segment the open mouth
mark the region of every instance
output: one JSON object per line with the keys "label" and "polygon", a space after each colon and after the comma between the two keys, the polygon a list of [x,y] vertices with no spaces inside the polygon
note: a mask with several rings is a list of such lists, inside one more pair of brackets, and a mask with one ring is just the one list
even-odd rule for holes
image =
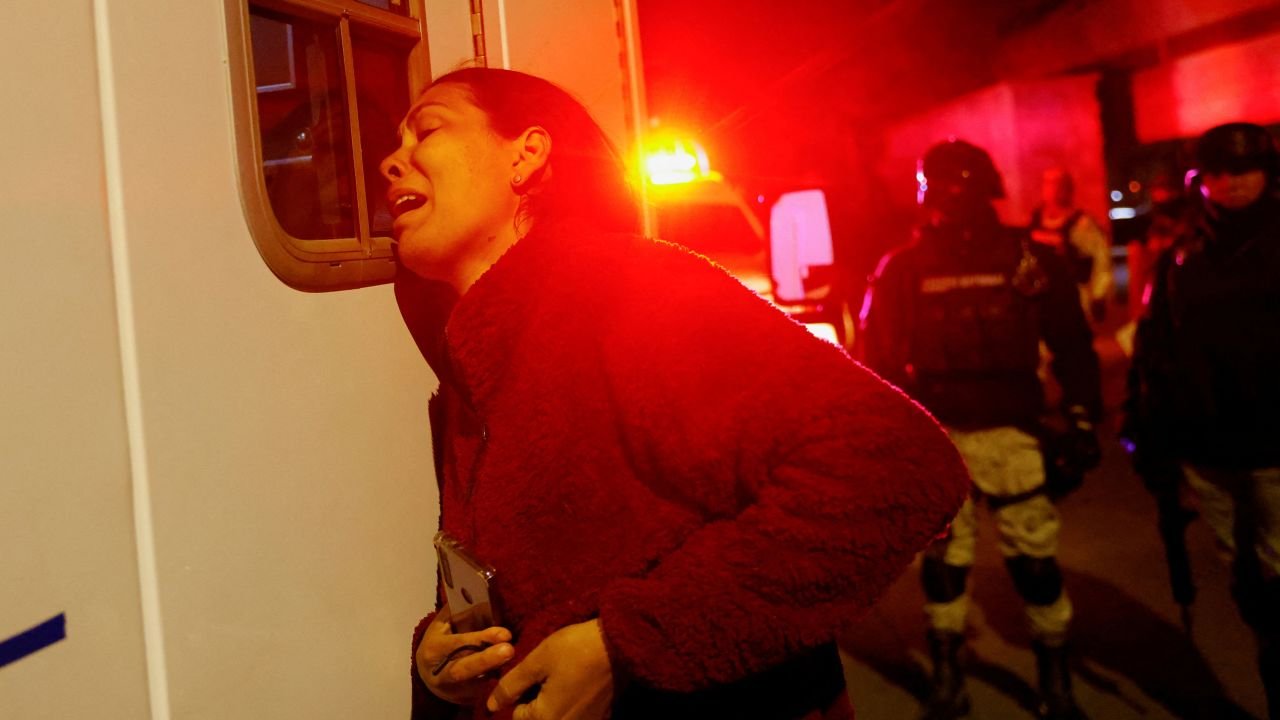
{"label": "open mouth", "polygon": [[404,214],[416,209],[423,207],[427,201],[427,197],[413,193],[408,193],[396,197],[392,203],[390,209],[394,218],[398,218]]}

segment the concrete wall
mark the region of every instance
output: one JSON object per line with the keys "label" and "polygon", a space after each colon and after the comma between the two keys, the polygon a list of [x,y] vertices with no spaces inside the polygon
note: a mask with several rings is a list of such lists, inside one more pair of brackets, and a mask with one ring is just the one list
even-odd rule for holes
{"label": "concrete wall", "polygon": [[1102,61],[1113,61],[1136,52],[1150,52],[1154,56],[1175,48],[1198,31],[1253,15],[1263,16],[1273,13],[1276,7],[1274,0],[1107,0],[1103,2],[1068,2],[1037,25],[1008,38],[1001,47],[998,65],[1002,69],[1001,76],[1008,79],[1042,76],[1094,65]]}
{"label": "concrete wall", "polygon": [[1040,173],[1054,165],[1067,167],[1077,179],[1077,201],[1097,219],[1105,223],[1107,204],[1099,112],[1095,92],[1096,76],[1086,75],[993,86],[965,96],[886,130],[883,156],[878,165],[880,178],[892,191],[892,203],[904,208],[915,204],[915,163],[927,148],[953,135],[987,149],[1004,178],[1008,198],[998,204],[1005,222],[1025,224],[1040,199]]}
{"label": "concrete wall", "polygon": [[1280,86],[1280,34],[1273,34],[1241,43],[1218,47],[1174,60],[1135,74],[1132,85],[1134,97],[1137,133],[1140,141],[1147,142],[1193,136],[1221,123],[1241,120],[1267,124],[1280,122],[1280,94],[1275,89]]}

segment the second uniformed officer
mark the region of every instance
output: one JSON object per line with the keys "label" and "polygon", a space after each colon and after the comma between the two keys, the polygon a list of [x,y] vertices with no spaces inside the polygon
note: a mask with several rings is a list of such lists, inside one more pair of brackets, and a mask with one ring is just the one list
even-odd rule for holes
{"label": "second uniformed officer", "polygon": [[965,579],[974,560],[977,499],[984,499],[994,515],[1007,568],[1022,599],[1035,642],[1042,718],[1082,718],[1072,694],[1064,643],[1072,612],[1056,559],[1060,520],[1047,488],[1045,466],[1038,430],[1045,397],[1037,373],[1042,339],[1052,354],[1051,366],[1064,392],[1063,410],[1069,422],[1062,455],[1070,475],[1096,466],[1100,455],[1093,425],[1101,408],[1099,363],[1072,276],[1061,259],[1019,231],[1001,224],[991,202],[1004,196],[1003,181],[986,151],[964,141],[952,140],[932,147],[920,161],[918,198],[924,217],[913,242],[883,258],[868,290],[862,313],[860,352],[865,363],[919,401],[947,427],[974,477],[975,493],[956,518],[948,535],[927,550],[921,566],[935,678],[924,718],[956,718],[967,714],[970,702],[957,658],[963,644],[968,602]]}
{"label": "second uniformed officer", "polygon": [[1280,718],[1280,420],[1280,230],[1280,150],[1266,127],[1237,121],[1210,129],[1197,142],[1198,176],[1190,228],[1181,241],[1162,256],[1153,274],[1149,306],[1138,327],[1126,434],[1134,444],[1135,464],[1146,478],[1163,477],[1165,487],[1151,486],[1159,492],[1176,492],[1177,472],[1150,470],[1180,466],[1182,476],[1200,498],[1199,508],[1231,562],[1233,599],[1258,641],[1259,665],[1271,719]]}

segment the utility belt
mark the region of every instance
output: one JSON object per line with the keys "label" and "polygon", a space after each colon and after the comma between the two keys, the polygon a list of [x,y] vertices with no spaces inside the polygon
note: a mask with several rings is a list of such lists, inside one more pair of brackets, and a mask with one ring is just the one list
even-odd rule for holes
{"label": "utility belt", "polygon": [[1044,481],[1037,486],[1021,492],[1004,495],[986,494],[974,487],[975,496],[986,500],[989,508],[994,512],[1006,507],[1031,500],[1042,495],[1047,497],[1052,501],[1057,501],[1079,488],[1083,481],[1084,473],[1065,470],[1060,460],[1065,454],[1064,441],[1065,435],[1059,430],[1047,423],[1032,426],[1022,426],[1022,429],[1038,439],[1044,470]]}
{"label": "utility belt", "polygon": [[945,425],[963,428],[1015,426],[1043,441],[1043,435],[1035,420],[1043,408],[1043,390],[1034,366],[1023,369],[997,372],[941,372],[919,371],[908,391]]}
{"label": "utility belt", "polygon": [[1034,488],[1018,493],[1010,495],[987,495],[976,489],[973,491],[977,496],[985,499],[989,508],[994,512],[1010,506],[1030,500],[1038,496],[1049,494],[1048,483],[1046,482]]}

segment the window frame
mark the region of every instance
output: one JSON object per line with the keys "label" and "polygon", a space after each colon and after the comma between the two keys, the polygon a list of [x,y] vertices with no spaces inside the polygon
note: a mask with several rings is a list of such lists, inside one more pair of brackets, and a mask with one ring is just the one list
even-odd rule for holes
{"label": "window frame", "polygon": [[[248,228],[261,257],[280,280],[294,289],[312,292],[336,291],[385,283],[393,280],[396,269],[391,237],[372,235],[359,118],[352,32],[373,31],[408,49],[407,96],[410,100],[422,92],[430,78],[423,0],[409,0],[409,18],[352,0],[225,0],[228,38],[228,54],[240,196]],[[258,114],[250,24],[251,6],[303,19],[337,23],[347,120],[351,135],[355,237],[303,240],[290,235],[278,222],[268,195],[263,167],[263,146]]]}

